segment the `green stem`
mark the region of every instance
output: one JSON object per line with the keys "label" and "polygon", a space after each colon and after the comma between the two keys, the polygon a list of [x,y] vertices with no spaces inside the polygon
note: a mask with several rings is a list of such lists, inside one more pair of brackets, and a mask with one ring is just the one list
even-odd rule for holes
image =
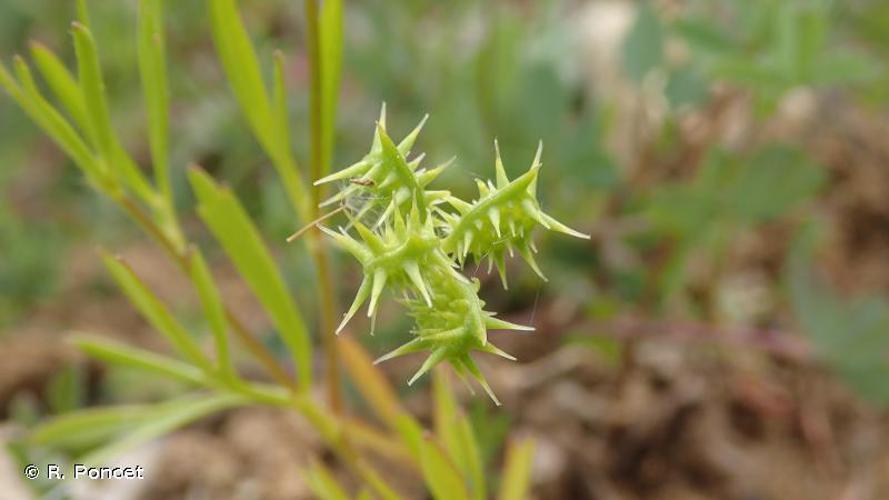
{"label": "green stem", "polygon": [[[336,414],[340,414],[343,408],[341,380],[335,330],[337,305],[330,267],[329,256],[319,230],[310,231],[309,248],[316,265],[316,276],[319,290],[320,312],[319,326],[321,332],[320,337],[325,359],[325,382],[330,406]],[[326,167],[323,163],[324,153],[322,126],[322,115],[321,66],[319,56],[319,13],[317,0],[306,0],[305,5],[306,27],[306,45],[309,64],[310,86],[309,106],[310,110],[310,171],[312,179],[318,179],[322,177]],[[311,215],[305,220],[316,220],[320,215],[319,205],[323,194],[323,187],[319,186],[312,190]]]}

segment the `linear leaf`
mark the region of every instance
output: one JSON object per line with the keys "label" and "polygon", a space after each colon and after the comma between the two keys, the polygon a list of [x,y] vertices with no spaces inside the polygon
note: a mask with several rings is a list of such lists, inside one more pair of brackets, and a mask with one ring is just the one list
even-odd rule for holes
{"label": "linear leaf", "polygon": [[[90,134],[89,119],[87,115],[86,106],[78,83],[74,77],[53,52],[43,45],[34,41],[31,45],[31,52],[34,62],[55,96],[83,133]],[[91,142],[95,141],[95,137],[89,137]]]}
{"label": "linear leaf", "polygon": [[435,422],[436,434],[453,460],[471,481],[474,497],[482,500],[486,498],[486,486],[479,448],[470,422],[460,411],[454,398],[452,388],[447,377],[447,372],[442,369],[435,369],[433,383],[433,389],[435,405]]}
{"label": "linear leaf", "polygon": [[96,138],[95,147],[106,161],[110,161],[113,156],[113,135],[108,108],[104,95],[104,88],[96,46],[92,35],[86,26],[75,21],[72,25],[72,32],[77,60],[79,84],[86,108],[89,125],[92,132],[88,135]]}
{"label": "linear leaf", "polygon": [[79,22],[75,22],[71,24],[78,66],[79,84],[86,108],[90,131],[87,135],[96,139],[95,147],[104,161],[99,163],[101,169],[114,172],[143,200],[154,206],[157,202],[155,194],[138,167],[121,146],[112,128],[108,106],[104,95],[105,91],[95,40],[87,27]]}
{"label": "linear leaf", "polygon": [[342,19],[343,15],[342,0],[323,0],[319,17],[319,57],[321,104],[321,111],[320,115],[321,123],[321,175],[326,175],[331,168],[339,85],[340,81],[343,36]]}
{"label": "linear leaf", "polygon": [[262,77],[260,66],[255,50],[238,12],[235,0],[207,0],[214,42],[222,65],[242,112],[246,117],[251,130],[260,144],[271,159],[283,183],[292,205],[298,214],[305,218],[311,213],[309,194],[304,182],[298,171],[296,162],[290,150],[289,139],[286,130],[282,130],[279,124],[280,120],[272,110],[269,95]]}
{"label": "linear leaf", "polygon": [[105,264],[118,284],[134,305],[156,330],[163,334],[176,350],[185,358],[196,365],[206,369],[210,369],[210,364],[197,345],[184,328],[172,315],[165,306],[145,285],[136,275],[131,268],[121,260],[106,254],[102,256]]}
{"label": "linear leaf", "polygon": [[208,0],[213,38],[226,75],[243,113],[257,138],[268,151],[275,151],[280,148],[270,127],[272,122],[270,105],[267,91],[261,73],[260,65],[255,50],[238,12],[235,0]]}
{"label": "linear leaf", "polygon": [[438,500],[468,500],[469,496],[465,488],[464,479],[455,466],[436,442],[431,439],[427,438],[421,441],[420,450],[420,462],[426,484],[433,496]]}
{"label": "linear leaf", "polygon": [[201,418],[235,406],[247,404],[251,401],[243,396],[229,394],[215,394],[209,395],[190,396],[159,404],[147,411],[151,418],[141,423],[131,430],[121,435],[119,439],[108,444],[100,449],[94,451],[82,459],[84,463],[103,463],[125,451],[168,433]]}
{"label": "linear leaf", "polygon": [[165,41],[163,26],[162,0],[139,0],[138,57],[147,117],[149,142],[155,173],[155,178],[158,188],[163,190],[168,199],[172,196],[170,190],[168,148],[169,110],[169,96],[166,70]]}
{"label": "linear leaf", "polygon": [[0,65],[0,83],[28,115],[86,174],[89,179],[96,184],[107,188],[108,184],[102,180],[105,178],[88,147],[63,116],[48,103],[38,90],[30,70],[24,60],[20,57],[16,57],[14,62],[18,83],[8,72],[4,66]]}
{"label": "linear leaf", "polygon": [[41,424],[33,431],[29,437],[32,442],[39,445],[50,445],[67,449],[77,448],[81,449],[98,445],[140,422],[146,421],[149,417],[149,407],[145,405],[118,406],[86,409],[50,419]]}
{"label": "linear leaf", "polygon": [[471,481],[472,490],[476,499],[483,500],[487,498],[487,488],[485,470],[482,458],[481,450],[470,419],[464,414],[460,414],[456,423],[458,431],[459,446],[462,451],[464,472]]}
{"label": "linear leaf", "polygon": [[534,444],[532,440],[526,439],[521,441],[513,442],[507,449],[505,462],[501,478],[501,484],[499,500],[524,500],[528,498],[531,468],[534,452]]}
{"label": "linear leaf", "polygon": [[271,255],[255,226],[233,194],[227,189],[219,186],[205,172],[193,167],[189,172],[189,179],[198,201],[198,213],[209,228],[268,313],[282,338],[290,350],[298,371],[301,387],[309,388],[311,380],[311,344],[307,328],[299,311],[295,305]]}
{"label": "linear leaf", "polygon": [[148,351],[104,339],[82,335],[78,335],[73,340],[74,344],[89,356],[108,363],[135,368],[158,373],[170,378],[192,384],[203,384],[206,379],[203,373],[192,365]]}
{"label": "linear leaf", "polygon": [[225,311],[220,294],[210,271],[200,251],[196,248],[191,248],[189,255],[189,275],[197,290],[204,312],[213,334],[216,350],[217,364],[220,370],[225,376],[230,377],[235,374],[230,355],[227,334],[227,322],[225,318]]}

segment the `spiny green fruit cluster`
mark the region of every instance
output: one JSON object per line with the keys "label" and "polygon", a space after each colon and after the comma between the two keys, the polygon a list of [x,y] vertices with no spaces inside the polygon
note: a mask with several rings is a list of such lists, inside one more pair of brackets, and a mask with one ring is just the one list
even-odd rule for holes
{"label": "spiny green fruit cluster", "polygon": [[359,162],[317,181],[316,185],[342,180],[341,189],[321,206],[341,203],[349,224],[336,230],[321,228],[339,247],[353,255],[363,267],[364,276],[355,298],[338,329],[338,334],[363,305],[369,302],[367,313],[373,329],[380,299],[385,290],[394,291],[414,319],[413,339],[376,361],[380,362],[410,353],[425,351],[431,353],[408,383],[412,383],[438,363],[448,361],[462,378],[473,377],[495,402],[499,402],[470,354],[474,350],[514,358],[487,341],[487,330],[534,330],[528,327],[496,319],[495,313],[484,310],[485,302],[478,297],[479,281],[465,277],[459,271],[469,257],[479,262],[487,257],[489,271],[495,264],[506,288],[505,258],[518,253],[543,278],[534,258],[533,230],[538,226],[582,238],[589,237],[564,225],[542,211],[536,196],[537,179],[540,168],[541,146],[528,172],[511,181],[507,178],[497,145],[495,165],[496,183],[478,181],[479,198],[472,202],[463,201],[446,191],[426,189],[452,161],[431,169],[420,167],[424,155],[408,160],[412,148],[427,118],[396,145],[386,132],[384,105],[374,135],[371,150]]}

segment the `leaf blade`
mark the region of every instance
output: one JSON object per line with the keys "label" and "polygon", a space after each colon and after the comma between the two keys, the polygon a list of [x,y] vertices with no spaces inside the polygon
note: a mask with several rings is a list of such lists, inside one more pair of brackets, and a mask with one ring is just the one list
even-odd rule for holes
{"label": "leaf blade", "polygon": [[528,496],[530,481],[530,474],[534,451],[534,443],[529,438],[509,444],[501,478],[501,485],[498,500],[525,500]]}
{"label": "leaf blade", "polygon": [[320,95],[321,107],[320,120],[321,124],[320,137],[321,145],[320,158],[321,178],[331,170],[337,105],[342,63],[343,26],[343,13],[342,0],[326,0],[322,3],[319,15],[319,49]]}
{"label": "leaf blade", "polygon": [[107,363],[120,365],[158,373],[170,378],[191,384],[199,385],[205,383],[206,378],[200,370],[191,365],[145,350],[136,348],[101,338],[78,334],[73,339],[74,344],[89,356]]}
{"label": "leaf blade", "polygon": [[122,259],[115,258],[106,253],[103,257],[103,261],[115,280],[133,304],[145,318],[159,333],[163,334],[180,355],[196,365],[206,370],[210,368],[210,364],[198,346],[181,325],[172,315],[164,304],[147,287],[129,266],[124,263]]}
{"label": "leaf blade", "polygon": [[216,184],[214,180],[198,168],[192,168],[189,172],[189,179],[198,200],[198,214],[214,235],[269,315],[290,351],[299,374],[300,388],[307,389],[311,382],[311,343],[306,325],[289,292],[267,247],[256,228],[235,196],[228,190]]}
{"label": "leaf blade", "polygon": [[148,128],[149,145],[155,172],[156,184],[165,192],[165,196],[171,199],[169,173],[168,145],[169,123],[169,95],[166,68],[165,43],[163,24],[162,0],[140,0],[138,18],[138,37],[137,46],[139,69],[142,82]]}

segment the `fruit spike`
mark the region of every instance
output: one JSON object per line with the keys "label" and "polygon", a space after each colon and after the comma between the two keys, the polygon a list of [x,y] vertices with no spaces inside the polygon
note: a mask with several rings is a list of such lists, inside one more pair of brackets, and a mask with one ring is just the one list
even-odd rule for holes
{"label": "fruit spike", "polygon": [[378,359],[377,363],[408,354],[422,352],[429,354],[408,381],[411,385],[440,362],[448,362],[464,382],[474,378],[495,403],[500,404],[471,355],[474,350],[512,360],[516,359],[488,341],[488,330],[530,331],[534,328],[497,319],[494,313],[484,310],[485,302],[478,297],[480,285],[477,279],[469,279],[458,272],[470,255],[477,261],[488,258],[488,271],[496,266],[505,289],[507,285],[506,257],[518,253],[537,275],[545,279],[536,261],[532,233],[536,226],[582,238],[590,237],[566,226],[541,210],[536,193],[541,166],[542,144],[538,146],[529,170],[511,181],[507,175],[498,144],[495,140],[495,179],[477,180],[478,198],[470,204],[446,192],[427,189],[454,160],[429,168],[423,167],[424,154],[411,155],[411,151],[427,119],[423,118],[413,130],[397,144],[387,134],[385,104],[374,131],[371,149],[359,162],[319,180],[315,184],[344,180],[338,192],[321,205],[341,203],[349,224],[337,230],[321,228],[332,242],[352,255],[363,267],[364,275],[354,299],[337,329],[338,334],[366,303],[372,334],[384,292],[393,291],[414,321],[414,338]]}

